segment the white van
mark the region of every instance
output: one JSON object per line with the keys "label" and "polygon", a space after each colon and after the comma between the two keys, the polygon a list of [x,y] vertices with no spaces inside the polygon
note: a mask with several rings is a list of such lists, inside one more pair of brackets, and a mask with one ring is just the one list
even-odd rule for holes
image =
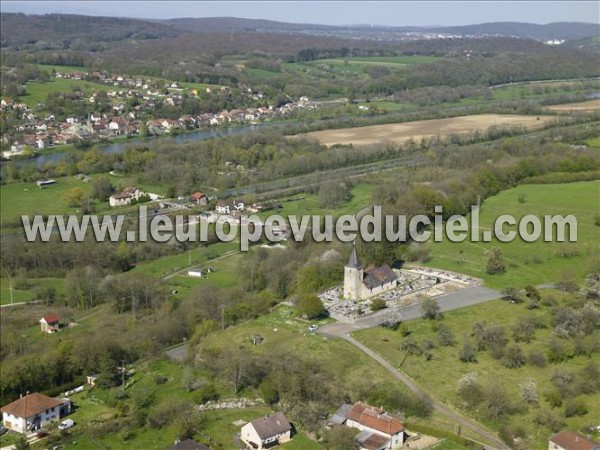
{"label": "white van", "polygon": [[74,425],[74,421],[72,419],[68,419],[66,420],[61,422],[58,427],[59,430],[65,430],[70,428]]}

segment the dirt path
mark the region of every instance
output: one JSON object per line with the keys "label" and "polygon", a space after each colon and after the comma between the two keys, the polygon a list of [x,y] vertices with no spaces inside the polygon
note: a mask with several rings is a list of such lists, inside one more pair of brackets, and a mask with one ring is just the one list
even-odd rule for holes
{"label": "dirt path", "polygon": [[[451,420],[481,436],[484,440],[493,444],[495,449],[510,450],[510,448],[505,444],[494,434],[482,426],[474,423],[436,400],[431,399],[435,410]],[[353,345],[384,367],[397,379],[407,386],[411,391],[421,398],[431,398],[408,377],[396,368],[381,356],[364,345],[349,335],[347,334],[340,337]]]}

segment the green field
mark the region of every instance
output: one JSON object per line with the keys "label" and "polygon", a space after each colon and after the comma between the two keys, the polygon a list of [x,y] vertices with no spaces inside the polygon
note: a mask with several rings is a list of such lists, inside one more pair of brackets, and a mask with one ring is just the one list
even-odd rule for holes
{"label": "green field", "polygon": [[[37,278],[35,279],[29,279],[25,282],[27,286],[20,286],[17,280],[13,279],[13,291],[12,295],[14,303],[25,302],[36,300],[36,287],[50,287],[55,289],[57,298],[64,294],[64,279],[60,278]],[[10,284],[8,279],[3,276],[0,280],[0,305],[11,304],[11,299]]]}
{"label": "green field", "polygon": [[73,188],[81,188],[85,194],[91,193],[91,187],[90,183],[83,182],[74,177],[63,177],[61,178],[56,178],[56,184],[50,185],[40,189],[35,182],[31,182],[11,183],[0,186],[0,214],[2,218],[2,225],[4,226],[5,221],[13,221],[23,214],[67,214],[74,213],[77,208],[69,207],[63,199],[66,192]]}
{"label": "green field", "polygon": [[[485,284],[493,288],[516,287],[521,288],[528,284],[537,285],[556,282],[568,267],[580,281],[585,274],[590,257],[598,254],[600,238],[600,227],[594,224],[595,217],[600,213],[600,181],[550,185],[523,185],[500,193],[486,200],[483,204],[480,217],[480,230],[491,230],[494,220],[499,216],[505,214],[513,215],[518,222],[524,215],[531,214],[540,217],[547,215],[574,215],[577,220],[577,242],[573,244],[537,241],[529,244],[518,239],[508,243],[496,242],[471,242],[467,239],[461,243],[452,243],[445,236],[443,242],[429,244],[431,249],[431,258],[425,265],[468,274],[485,280]],[[506,266],[506,273],[490,275],[485,272],[486,254],[491,248],[501,248]],[[557,253],[566,248],[573,250],[574,256],[562,257]],[[520,195],[524,196],[524,203],[519,202]],[[518,230],[516,226],[509,230]]]}
{"label": "green field", "polygon": [[[14,228],[17,223],[20,229],[20,215],[47,214],[75,214],[78,208],[69,207],[63,198],[66,192],[74,188],[81,188],[84,193],[84,198],[91,193],[92,187],[90,183],[81,181],[75,177],[68,176],[55,178],[56,183],[40,189],[35,182],[23,182],[4,184],[0,186],[0,214],[1,218],[0,227],[6,232],[5,228]],[[112,176],[107,174],[94,174],[91,178],[107,176],[118,191],[128,186],[136,186],[145,191],[160,194],[165,194],[164,187],[137,183],[133,177]],[[110,208],[108,202],[93,201],[97,213],[110,211],[122,213],[135,210],[135,207]]]}
{"label": "green field", "polygon": [[279,76],[282,74],[279,72],[271,71],[262,69],[254,68],[245,68],[244,71],[253,78],[266,79],[274,78]]}
{"label": "green field", "polygon": [[[430,56],[388,56],[358,57],[351,56],[344,58],[334,58],[331,60],[340,61],[348,61],[352,63],[356,62],[361,63],[371,63],[403,65],[408,65],[428,63],[435,62],[441,59],[440,57]],[[317,60],[321,62],[325,60]]]}
{"label": "green field", "polygon": [[37,64],[38,68],[50,72],[53,70],[57,72],[63,73],[80,72],[87,72],[87,68],[79,66],[65,66],[55,65]]}
{"label": "green field", "polygon": [[296,215],[298,219],[302,215],[314,215],[318,214],[323,215],[329,214],[339,216],[346,214],[355,214],[363,208],[370,204],[373,185],[362,183],[354,186],[351,190],[351,198],[346,202],[333,209],[329,209],[321,207],[318,196],[311,194],[301,194],[277,200],[281,204],[281,208],[262,212],[258,214],[262,219],[266,219],[270,215],[276,214],[285,217],[292,215]]}
{"label": "green field", "polygon": [[[476,372],[479,382],[484,382],[489,379],[495,380],[506,388],[512,399],[520,399],[519,385],[525,381],[532,378],[537,381],[540,398],[540,409],[549,407],[542,394],[551,386],[551,377],[557,368],[579,369],[589,362],[588,356],[577,356],[567,362],[550,365],[546,367],[536,367],[528,365],[515,369],[507,368],[491,357],[487,351],[477,353],[477,363],[463,363],[458,360],[458,353],[465,335],[469,335],[475,322],[481,320],[509,327],[520,317],[525,314],[533,314],[527,308],[527,304],[515,305],[501,300],[497,300],[476,306],[445,313],[442,322],[452,330],[457,341],[455,346],[446,347],[438,345],[431,351],[433,357],[427,361],[422,356],[409,356],[401,369],[431,395],[492,428],[498,429],[499,424],[484,419],[479,411],[462,407],[460,398],[456,392],[457,381],[467,373]],[[362,342],[382,355],[397,367],[404,356],[399,346],[403,339],[398,332],[379,327],[361,331],[353,334]],[[541,450],[547,448],[547,439],[552,434],[549,429],[534,425],[531,420],[536,408],[517,413],[509,418],[511,424],[524,426],[533,441],[526,448]],[[590,412],[585,416],[566,418],[567,429],[579,430],[591,423],[597,423],[600,412],[594,405],[600,404],[600,393],[585,396]],[[438,339],[430,321],[420,319],[406,323],[412,337],[419,343],[427,339],[437,344]],[[544,350],[543,344],[552,334],[552,326],[537,330],[534,340],[527,344],[520,344],[525,354],[532,350]],[[541,298],[552,296],[566,305],[570,300],[561,293],[553,290],[544,290]],[[544,321],[549,323],[549,309],[545,308],[533,313]],[[510,330],[507,337],[511,337]]]}
{"label": "green field", "polygon": [[593,138],[586,140],[586,144],[591,147],[596,148],[600,148],[600,137],[595,137],[597,138]]}
{"label": "green field", "polygon": [[60,79],[55,79],[44,83],[36,82],[28,82],[26,85],[26,94],[18,98],[31,108],[35,108],[37,103],[45,103],[47,96],[50,92],[71,92],[74,87],[79,87],[89,93],[100,90],[109,91],[114,89],[114,86],[105,85],[82,80]]}

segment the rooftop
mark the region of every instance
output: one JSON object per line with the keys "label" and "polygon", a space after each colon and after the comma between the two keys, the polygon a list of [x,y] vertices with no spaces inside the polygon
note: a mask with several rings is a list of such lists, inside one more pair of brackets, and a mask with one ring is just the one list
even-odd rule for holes
{"label": "rooftop", "polygon": [[0,410],[6,413],[17,417],[26,418],[39,414],[52,408],[60,405],[64,403],[64,400],[56,399],[47,396],[39,393],[26,394],[27,395],[4,406]]}
{"label": "rooftop", "polygon": [[566,450],[600,450],[600,443],[594,441],[580,434],[568,430],[564,430],[550,438],[550,441],[558,445]]}

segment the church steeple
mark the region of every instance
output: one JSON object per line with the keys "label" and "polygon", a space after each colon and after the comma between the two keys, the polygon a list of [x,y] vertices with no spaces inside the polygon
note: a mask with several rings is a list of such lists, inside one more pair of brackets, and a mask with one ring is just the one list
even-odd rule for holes
{"label": "church steeple", "polygon": [[345,267],[358,269],[362,267],[361,266],[357,255],[355,242],[353,245],[352,252],[349,259],[348,263]]}
{"label": "church steeple", "polygon": [[344,269],[344,298],[349,299],[360,299],[362,296],[362,289],[364,274],[363,269],[358,258],[355,243],[353,246],[351,255],[347,264]]}

